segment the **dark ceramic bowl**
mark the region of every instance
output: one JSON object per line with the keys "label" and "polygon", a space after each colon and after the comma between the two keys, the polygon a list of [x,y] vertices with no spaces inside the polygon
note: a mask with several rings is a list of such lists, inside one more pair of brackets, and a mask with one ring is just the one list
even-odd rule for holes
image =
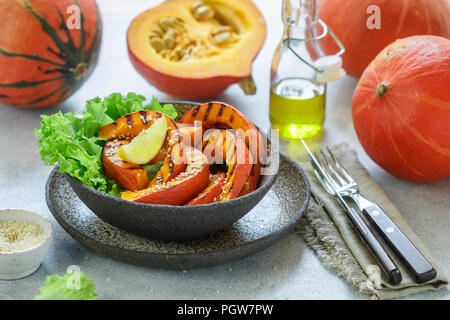
{"label": "dark ceramic bowl", "polygon": [[[275,161],[273,175],[262,175],[257,189],[250,194],[231,200],[209,204],[190,206],[175,206],[138,203],[124,200],[118,197],[112,196],[84,185],[66,173],[65,176],[74,191],[86,206],[101,219],[116,227],[128,232],[137,234],[150,239],[167,240],[179,240],[194,239],[222,229],[232,224],[246,214],[259,203],[272,186],[278,173],[279,165],[279,154],[267,143]],[[198,104],[192,103],[177,103],[173,103],[181,116]]]}

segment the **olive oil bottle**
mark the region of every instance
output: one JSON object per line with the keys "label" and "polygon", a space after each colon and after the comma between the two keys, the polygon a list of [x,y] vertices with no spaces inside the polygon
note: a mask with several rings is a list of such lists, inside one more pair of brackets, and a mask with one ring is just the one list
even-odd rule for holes
{"label": "olive oil bottle", "polygon": [[[316,0],[283,0],[282,11],[282,19],[284,26],[283,36],[274,54],[271,69],[270,104],[270,118],[272,129],[277,129],[281,137],[289,139],[314,138],[321,134],[325,116],[326,82],[333,81],[346,74],[341,68],[342,62],[339,56],[344,50],[341,44],[335,36],[318,17],[318,6]],[[325,55],[318,41],[325,37],[329,31],[342,50],[334,56]]]}

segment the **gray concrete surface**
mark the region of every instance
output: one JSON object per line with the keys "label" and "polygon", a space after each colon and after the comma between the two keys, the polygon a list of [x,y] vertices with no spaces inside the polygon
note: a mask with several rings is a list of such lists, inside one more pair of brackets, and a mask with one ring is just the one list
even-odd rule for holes
{"label": "gray concrete surface", "polygon": [[[38,110],[22,110],[0,105],[0,134],[2,147],[0,157],[0,208],[23,208],[35,211],[49,218],[55,227],[55,240],[49,255],[36,273],[27,278],[14,281],[0,281],[0,299],[32,299],[49,274],[63,274],[69,265],[77,265],[94,280],[100,299],[367,299],[365,295],[357,293],[352,286],[323,265],[297,234],[292,233],[273,246],[251,257],[226,265],[183,272],[142,268],[108,259],[88,251],[69,236],[52,217],[46,206],[44,195],[44,186],[51,168],[44,166],[40,159],[33,131],[39,124],[41,114],[48,114],[60,110],[64,112],[81,110],[86,99],[107,95],[113,92],[138,92],[148,96],[156,94],[160,100],[173,99],[150,86],[135,71],[127,56],[125,35],[128,25],[135,15],[159,2],[147,0],[98,0],[104,20],[104,35],[99,65],[82,89],[57,108]],[[401,211],[413,229],[429,248],[445,274],[450,277],[450,196],[450,178],[427,184],[414,184],[398,180],[381,169],[368,158],[359,144],[352,125],[351,114],[351,97],[357,81],[347,77],[330,85],[327,100],[326,132],[317,142],[331,144],[346,141],[356,149],[364,165]],[[272,55],[281,34],[280,1],[260,1],[255,1],[265,16],[268,26],[268,36],[264,47],[254,63],[254,76],[259,92],[254,96],[244,96],[236,84],[216,98],[238,107],[260,127],[268,128],[269,70]],[[450,299],[450,292],[446,288],[436,292],[428,292],[406,297],[406,299]],[[293,155],[301,150],[299,143],[291,142],[286,146],[287,153]]]}

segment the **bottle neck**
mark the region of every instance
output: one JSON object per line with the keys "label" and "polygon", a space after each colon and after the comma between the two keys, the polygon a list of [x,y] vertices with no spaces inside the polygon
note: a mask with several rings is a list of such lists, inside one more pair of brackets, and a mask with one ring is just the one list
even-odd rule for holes
{"label": "bottle neck", "polygon": [[294,26],[289,26],[285,25],[284,28],[283,35],[283,39],[287,39],[288,37],[294,40],[297,40],[310,41],[315,39],[317,35],[316,29],[312,27],[306,28],[302,28]]}
{"label": "bottle neck", "polygon": [[283,0],[282,11],[282,20],[285,26],[292,27],[298,29],[313,29],[318,21],[318,9],[317,0]]}

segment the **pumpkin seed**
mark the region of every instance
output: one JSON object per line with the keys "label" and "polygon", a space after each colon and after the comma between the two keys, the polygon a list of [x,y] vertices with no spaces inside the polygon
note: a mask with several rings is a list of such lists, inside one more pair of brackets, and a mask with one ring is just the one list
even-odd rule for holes
{"label": "pumpkin seed", "polygon": [[183,56],[183,49],[182,49],[179,47],[176,48],[176,49],[171,52],[169,59],[172,61],[179,61]]}
{"label": "pumpkin seed", "polygon": [[171,36],[167,34],[163,37],[164,44],[165,44],[167,48],[172,49],[175,47],[175,42],[174,37]]}
{"label": "pumpkin seed", "polygon": [[202,1],[196,1],[192,4],[191,9],[192,7],[192,11],[194,11],[198,8],[202,6],[205,6],[205,3]]}
{"label": "pumpkin seed", "polygon": [[221,32],[214,35],[213,36],[214,39],[218,44],[226,42],[230,40],[232,36],[231,32]]}
{"label": "pumpkin seed", "polygon": [[165,49],[165,45],[162,39],[160,38],[151,38],[150,41],[150,43],[154,48],[157,52],[159,52],[164,49]]}
{"label": "pumpkin seed", "polygon": [[166,32],[168,29],[173,27],[173,21],[171,17],[166,17],[168,18],[163,18],[159,20],[159,25],[164,32]]}
{"label": "pumpkin seed", "polygon": [[214,29],[214,34],[220,33],[223,32],[232,32],[233,30],[231,26],[227,26],[224,25],[220,26]]}
{"label": "pumpkin seed", "polygon": [[206,5],[202,5],[204,6],[200,6],[193,10],[193,14],[196,20],[197,19],[199,21],[205,21],[210,19],[214,16],[214,12],[212,8]]}
{"label": "pumpkin seed", "polygon": [[174,28],[175,27],[180,27],[181,29],[185,29],[184,22],[184,21],[176,17],[175,17],[173,21]]}
{"label": "pumpkin seed", "polygon": [[155,24],[150,27],[150,33],[152,33],[156,34],[161,37],[162,36],[164,32],[161,29],[157,24]]}
{"label": "pumpkin seed", "polygon": [[169,33],[172,37],[176,37],[179,33],[180,32],[176,29],[174,28],[170,28],[172,29],[169,29],[168,33],[169,31]]}
{"label": "pumpkin seed", "polygon": [[171,50],[165,49],[163,50],[160,51],[162,52],[159,52],[162,57],[164,58],[168,58],[169,54],[170,56]]}
{"label": "pumpkin seed", "polygon": [[177,46],[173,52],[173,54],[177,56],[178,60],[182,58],[184,55],[184,49],[182,47],[178,46],[178,48]]}
{"label": "pumpkin seed", "polygon": [[185,59],[189,58],[192,53],[192,47],[186,47],[184,53],[184,58],[187,58]]}
{"label": "pumpkin seed", "polygon": [[153,38],[159,38],[163,35],[161,35],[159,33],[152,31],[149,33],[149,37],[150,39]]}

